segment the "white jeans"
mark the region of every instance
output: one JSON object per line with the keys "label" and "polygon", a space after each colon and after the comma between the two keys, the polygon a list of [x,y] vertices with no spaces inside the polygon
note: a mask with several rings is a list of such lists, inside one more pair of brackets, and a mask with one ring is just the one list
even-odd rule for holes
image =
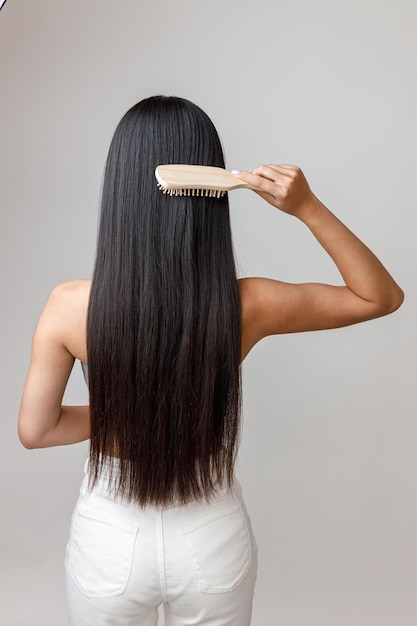
{"label": "white jeans", "polygon": [[236,482],[231,492],[221,491],[211,502],[161,508],[154,507],[142,508],[134,504],[127,504],[108,497],[105,476],[91,494],[87,491],[87,474],[84,479],[73,515],[66,555],[67,594],[70,626],[156,626],[158,617],[158,606],[163,602],[167,626],[188,626],[200,624],[207,626],[246,626],[250,624],[253,594],[257,567],[257,550],[250,523],[242,497],[240,485]]}

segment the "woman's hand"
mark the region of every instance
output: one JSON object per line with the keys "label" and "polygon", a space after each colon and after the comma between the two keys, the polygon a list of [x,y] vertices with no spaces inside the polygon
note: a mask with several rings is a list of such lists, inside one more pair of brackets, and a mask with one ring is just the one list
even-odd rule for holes
{"label": "woman's hand", "polygon": [[284,212],[302,219],[311,208],[314,203],[317,199],[312,192],[302,171],[299,167],[292,165],[261,165],[253,170],[252,173],[243,171],[233,172],[239,178],[255,187],[258,194],[270,204]]}

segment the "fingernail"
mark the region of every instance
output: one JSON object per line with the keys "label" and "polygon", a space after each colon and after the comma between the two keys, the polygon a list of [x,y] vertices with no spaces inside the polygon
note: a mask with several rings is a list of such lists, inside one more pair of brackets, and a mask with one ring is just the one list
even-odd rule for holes
{"label": "fingernail", "polygon": [[235,170],[231,170],[231,173],[235,175],[239,175],[240,174],[240,170],[239,170],[233,169]]}

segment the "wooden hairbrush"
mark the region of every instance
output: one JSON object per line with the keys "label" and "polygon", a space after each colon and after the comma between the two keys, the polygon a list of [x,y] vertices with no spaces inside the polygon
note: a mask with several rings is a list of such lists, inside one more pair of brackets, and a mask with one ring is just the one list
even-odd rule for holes
{"label": "wooden hairbrush", "polygon": [[155,175],[158,182],[158,187],[162,192],[172,196],[195,196],[218,197],[224,196],[226,192],[239,188],[255,189],[251,185],[238,179],[236,176],[229,171],[219,167],[179,164],[158,165],[155,171]]}

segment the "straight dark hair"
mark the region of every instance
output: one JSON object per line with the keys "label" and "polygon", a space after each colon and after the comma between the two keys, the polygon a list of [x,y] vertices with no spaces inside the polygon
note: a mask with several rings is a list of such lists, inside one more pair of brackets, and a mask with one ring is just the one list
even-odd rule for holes
{"label": "straight dark hair", "polygon": [[164,505],[173,502],[185,503],[193,499],[210,499],[219,485],[231,485],[239,434],[241,395],[240,369],[241,315],[231,236],[228,198],[170,197],[158,190],[154,172],[156,166],[165,163],[184,163],[225,167],[219,136],[208,116],[194,104],[181,98],[157,96],[139,102],[126,112],[116,128],[107,157],[101,196],[101,211],[96,260],[89,303],[87,335],[91,416],[90,486],[95,485],[104,466],[109,470],[110,481],[119,497],[142,504]]}

